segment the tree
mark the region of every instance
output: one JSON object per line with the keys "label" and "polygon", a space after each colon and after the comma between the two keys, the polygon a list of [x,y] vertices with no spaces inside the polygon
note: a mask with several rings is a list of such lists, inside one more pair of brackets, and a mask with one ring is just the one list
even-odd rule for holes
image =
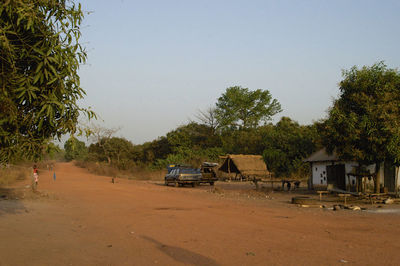
{"label": "tree", "polygon": [[257,127],[259,128],[241,129],[227,132],[223,132],[221,139],[222,139],[222,146],[225,153],[232,154],[262,154],[263,150],[261,143],[263,139],[261,132],[264,127]]}
{"label": "tree", "polygon": [[219,126],[217,119],[216,108],[217,107],[210,107],[205,110],[206,111],[199,110],[197,114],[196,113],[196,117],[200,123],[207,126],[211,129],[211,133],[214,134]]}
{"label": "tree", "polygon": [[175,155],[181,158],[180,163],[187,163],[199,166],[202,160],[216,160],[221,153],[221,149],[217,148],[217,147],[221,146],[221,140],[219,136],[212,134],[212,128],[206,125],[193,122],[181,126],[167,134],[167,139],[171,149],[171,154]]}
{"label": "tree", "polygon": [[317,133],[316,126],[307,126],[301,125],[287,117],[282,117],[280,121],[273,127],[266,127],[262,134],[262,140],[259,145],[264,147],[263,156],[268,166],[268,168],[278,176],[286,176],[288,177],[292,175],[305,176],[308,174],[308,164],[303,163],[303,159],[308,156],[317,149],[319,139],[319,135]]}
{"label": "tree", "polygon": [[129,141],[123,138],[115,137],[111,137],[104,145],[104,151],[107,157],[111,159],[111,162],[119,168],[124,168],[127,161],[131,160],[132,158],[131,153],[133,150],[133,144]]}
{"label": "tree", "polygon": [[167,137],[163,136],[157,139],[150,142],[147,142],[139,146],[135,146],[135,149],[141,151],[141,157],[142,157],[141,161],[145,163],[152,163],[157,159],[163,159],[167,157],[171,152],[171,146],[168,141]]}
{"label": "tree", "polygon": [[44,151],[44,158],[47,159],[53,160],[57,157],[59,157],[60,159],[61,153],[62,151],[60,147],[52,142],[47,142],[49,143],[46,143]]}
{"label": "tree", "polygon": [[270,120],[272,116],[282,111],[280,103],[275,99],[273,99],[269,91],[258,89],[254,91],[251,91],[247,88],[243,88],[239,86],[235,86],[226,89],[225,93],[219,98],[216,104],[216,118],[220,126],[222,127],[234,129],[245,128],[254,128],[260,125],[260,122],[266,122]]}
{"label": "tree", "polygon": [[220,145],[220,137],[212,135],[212,128],[206,125],[193,122],[188,123],[188,124],[180,126],[176,129],[166,134],[168,141],[173,152],[175,148],[183,147],[192,148],[196,146],[202,149],[216,145]]}
{"label": "tree", "polygon": [[334,101],[333,106],[330,110],[328,119],[321,126],[324,133],[324,143],[330,153],[335,149],[339,157],[344,160],[353,160],[358,162],[360,166],[372,164],[376,163],[376,178],[375,189],[378,190],[379,186],[379,171],[380,163],[385,161],[398,165],[400,164],[400,74],[398,70],[394,69],[389,69],[382,61],[369,67],[365,66],[359,69],[355,66],[347,71],[343,71],[343,79],[340,83],[340,93],[339,98]]}
{"label": "tree", "polygon": [[76,160],[83,160],[87,158],[88,152],[87,148],[84,142],[79,140],[76,138],[72,136],[66,141],[64,145],[65,153],[65,158],[67,161]]}
{"label": "tree", "polygon": [[22,154],[29,158],[40,157],[43,143],[54,138],[60,138],[63,134],[76,132],[78,118],[80,113],[87,115],[89,119],[95,116],[93,111],[79,107],[77,101],[85,96],[85,91],[81,88],[78,72],[79,65],[86,61],[86,52],[79,42],[81,34],[80,25],[84,15],[81,9],[81,5],[75,5],[71,0],[36,0],[32,1],[16,0],[3,1],[0,7],[0,161],[9,161]]}
{"label": "tree", "polygon": [[106,149],[107,143],[111,139],[113,135],[121,129],[120,127],[116,128],[106,128],[99,125],[93,124],[89,125],[87,125],[85,130],[89,133],[90,137],[89,138],[94,144],[95,145],[92,144],[90,148],[94,151],[99,155],[104,156],[107,158],[108,164],[111,164],[111,156],[107,151]]}

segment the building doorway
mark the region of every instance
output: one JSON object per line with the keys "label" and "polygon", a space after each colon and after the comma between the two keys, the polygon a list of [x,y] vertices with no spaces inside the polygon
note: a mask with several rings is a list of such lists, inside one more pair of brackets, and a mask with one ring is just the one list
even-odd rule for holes
{"label": "building doorway", "polygon": [[395,166],[385,162],[384,165],[384,187],[386,187],[387,188],[389,192],[395,192],[395,177],[396,171]]}
{"label": "building doorway", "polygon": [[344,164],[340,164],[338,165],[328,165],[327,168],[327,184],[339,189],[346,190],[345,173],[345,166]]}

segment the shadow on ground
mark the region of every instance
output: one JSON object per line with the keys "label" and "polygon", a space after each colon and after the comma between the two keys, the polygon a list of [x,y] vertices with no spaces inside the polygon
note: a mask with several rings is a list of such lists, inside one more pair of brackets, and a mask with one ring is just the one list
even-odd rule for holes
{"label": "shadow on ground", "polygon": [[150,237],[146,236],[142,236],[140,237],[144,239],[155,244],[160,251],[161,251],[175,260],[175,261],[180,262],[187,265],[202,265],[215,266],[219,265],[216,261],[212,259],[197,253],[178,247],[165,245],[154,239]]}
{"label": "shadow on ground", "polygon": [[14,214],[26,211],[26,209],[24,205],[20,200],[19,196],[19,192],[12,188],[0,188],[0,216],[7,214]]}

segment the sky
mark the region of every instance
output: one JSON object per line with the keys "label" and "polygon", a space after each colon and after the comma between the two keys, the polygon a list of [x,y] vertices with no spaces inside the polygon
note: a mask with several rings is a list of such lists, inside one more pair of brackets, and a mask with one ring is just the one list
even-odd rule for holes
{"label": "sky", "polygon": [[83,0],[82,5],[84,10],[91,13],[86,15],[82,25],[82,42],[88,53],[88,62],[80,68],[81,85],[88,95],[79,103],[85,107],[91,107],[100,117],[96,124],[109,128],[121,128],[117,134],[137,144],[153,140],[196,118],[199,111],[213,106],[229,86],[241,86],[253,90],[260,89],[267,90],[281,103],[283,111],[274,116],[273,123],[285,115],[302,124],[309,124],[324,117],[334,98],[338,96],[338,84],[342,77],[342,70],[357,66],[370,65],[383,60],[391,68],[400,68],[400,1],[345,0],[341,1],[307,0],[300,1],[214,0],[156,0],[140,1],[118,0]]}

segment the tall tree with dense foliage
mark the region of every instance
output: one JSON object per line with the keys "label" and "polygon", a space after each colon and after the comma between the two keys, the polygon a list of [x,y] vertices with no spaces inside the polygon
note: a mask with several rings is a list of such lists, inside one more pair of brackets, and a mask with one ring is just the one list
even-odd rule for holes
{"label": "tall tree with dense foliage", "polygon": [[400,74],[398,70],[388,68],[382,61],[369,67],[365,66],[361,68],[354,67],[349,70],[343,72],[343,79],[340,83],[340,94],[338,99],[334,101],[333,106],[329,112],[329,117],[322,125],[325,134],[324,143],[330,152],[335,149],[340,158],[347,160],[354,160],[358,162],[362,165],[377,164],[377,176],[375,186],[376,191],[379,187],[379,166],[381,162],[389,162],[400,165]]}
{"label": "tall tree with dense foliage", "polygon": [[0,161],[8,161],[17,156],[23,155],[29,158],[40,156],[43,143],[50,139],[59,138],[66,133],[74,133],[77,129],[77,123],[80,112],[91,118],[95,115],[92,111],[79,107],[77,101],[86,94],[80,86],[78,71],[79,65],[86,61],[86,52],[79,42],[81,34],[80,25],[84,15],[80,6],[69,0],[5,0],[0,6]]}
{"label": "tall tree with dense foliage", "polygon": [[294,175],[303,177],[308,175],[309,165],[303,162],[304,159],[316,150],[319,146],[319,135],[317,132],[316,126],[307,126],[301,125],[287,117],[282,117],[280,121],[274,126],[265,127],[262,133],[262,140],[258,145],[264,147],[263,156],[270,170],[275,173],[276,176],[289,176]]}
{"label": "tall tree with dense foliage", "polygon": [[88,150],[84,142],[79,140],[75,137],[71,137],[65,142],[64,146],[65,154],[65,158],[67,161],[76,160],[83,160],[87,158],[88,154]]}
{"label": "tall tree with dense foliage", "polygon": [[156,161],[157,166],[170,163],[182,163],[191,164],[194,166],[200,166],[201,162],[205,160],[217,160],[219,155],[223,154],[220,147],[221,145],[221,140],[219,136],[213,134],[213,128],[207,125],[191,122],[186,125],[181,126],[167,134],[167,139],[171,152],[165,159]]}
{"label": "tall tree with dense foliage", "polygon": [[273,99],[269,91],[258,89],[254,91],[239,86],[235,86],[226,89],[226,90],[218,100],[216,104],[216,116],[219,126],[232,129],[241,129],[254,128],[260,125],[261,122],[266,122],[270,120],[272,116],[282,111],[280,103],[275,99]]}

